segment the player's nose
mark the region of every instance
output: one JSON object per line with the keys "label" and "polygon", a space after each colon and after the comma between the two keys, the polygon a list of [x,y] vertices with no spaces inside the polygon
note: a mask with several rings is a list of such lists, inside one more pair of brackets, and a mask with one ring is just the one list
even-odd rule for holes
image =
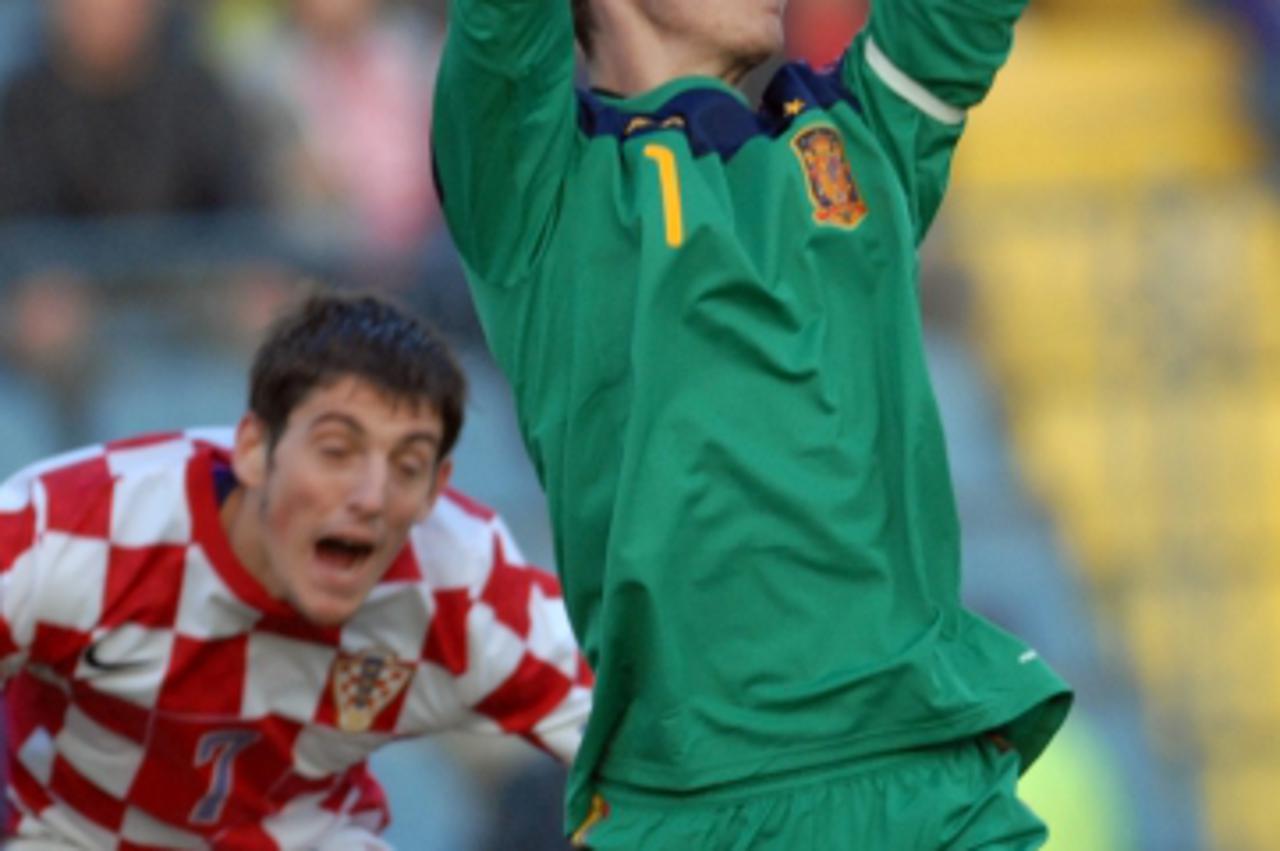
{"label": "player's nose", "polygon": [[390,472],[387,463],[374,459],[364,465],[352,482],[348,494],[348,506],[353,512],[362,517],[379,516],[385,509],[388,497],[387,490]]}

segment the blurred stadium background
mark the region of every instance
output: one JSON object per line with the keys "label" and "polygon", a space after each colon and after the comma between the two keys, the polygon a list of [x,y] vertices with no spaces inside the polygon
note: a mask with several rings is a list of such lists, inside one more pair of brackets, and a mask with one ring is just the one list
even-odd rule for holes
{"label": "blurred stadium background", "polygon": [[[1054,851],[1266,851],[1280,838],[1280,664],[1266,661],[1280,638],[1280,0],[1035,0],[992,98],[974,113],[945,209],[925,248],[922,291],[935,383],[944,410],[965,532],[966,592],[973,606],[1030,639],[1078,688],[1078,707],[1062,736],[1025,780],[1026,794],[1052,825]],[[445,25],[442,0],[0,0],[0,476],[48,452],[140,431],[232,421],[243,409],[246,355],[273,310],[316,280],[378,287],[430,312],[463,352],[474,386],[456,482],[505,513],[533,561],[552,567],[545,508],[518,438],[504,383],[486,356],[453,251],[433,201],[427,143],[432,75]],[[521,744],[450,737],[396,746],[375,762],[393,798],[395,846],[430,851],[558,848],[560,770]],[[791,0],[791,53],[819,63],[832,59],[866,12],[860,0]]]}

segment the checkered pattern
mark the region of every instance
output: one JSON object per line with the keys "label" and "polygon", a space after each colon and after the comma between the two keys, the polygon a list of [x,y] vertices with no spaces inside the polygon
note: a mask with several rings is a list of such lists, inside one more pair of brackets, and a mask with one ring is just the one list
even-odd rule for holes
{"label": "checkered pattern", "polygon": [[520,735],[565,760],[573,757],[588,710],[591,676],[576,649],[553,576],[525,565],[499,517],[458,493],[444,495],[353,620],[338,628],[314,627],[265,592],[235,559],[219,523],[213,470],[227,461],[228,431],[212,430],[168,434],[92,447],[25,470],[0,488],[0,672],[8,677],[10,835],[51,836],[97,849],[194,848],[275,849],[315,847],[352,828],[382,829],[388,818],[384,796],[365,765],[372,750],[393,739],[461,728]]}

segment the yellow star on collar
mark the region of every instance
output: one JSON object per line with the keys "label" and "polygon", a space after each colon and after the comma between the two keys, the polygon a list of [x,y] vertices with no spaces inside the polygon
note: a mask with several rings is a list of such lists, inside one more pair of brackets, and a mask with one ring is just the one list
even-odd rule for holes
{"label": "yellow star on collar", "polygon": [[792,117],[797,116],[803,111],[807,104],[804,99],[798,98],[787,102],[784,106],[784,112],[786,116]]}

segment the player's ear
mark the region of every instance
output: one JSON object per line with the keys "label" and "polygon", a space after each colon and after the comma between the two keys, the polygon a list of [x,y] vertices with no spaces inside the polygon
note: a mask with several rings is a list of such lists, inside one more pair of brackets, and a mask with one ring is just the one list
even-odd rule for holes
{"label": "player's ear", "polygon": [[244,486],[250,488],[261,487],[265,481],[268,468],[269,436],[265,423],[253,412],[246,412],[237,425],[232,454],[232,467],[237,480]]}
{"label": "player's ear", "polygon": [[438,461],[435,473],[435,480],[428,498],[425,504],[418,513],[415,519],[419,523],[430,513],[440,495],[448,486],[453,470],[453,462],[452,457],[447,457]]}

